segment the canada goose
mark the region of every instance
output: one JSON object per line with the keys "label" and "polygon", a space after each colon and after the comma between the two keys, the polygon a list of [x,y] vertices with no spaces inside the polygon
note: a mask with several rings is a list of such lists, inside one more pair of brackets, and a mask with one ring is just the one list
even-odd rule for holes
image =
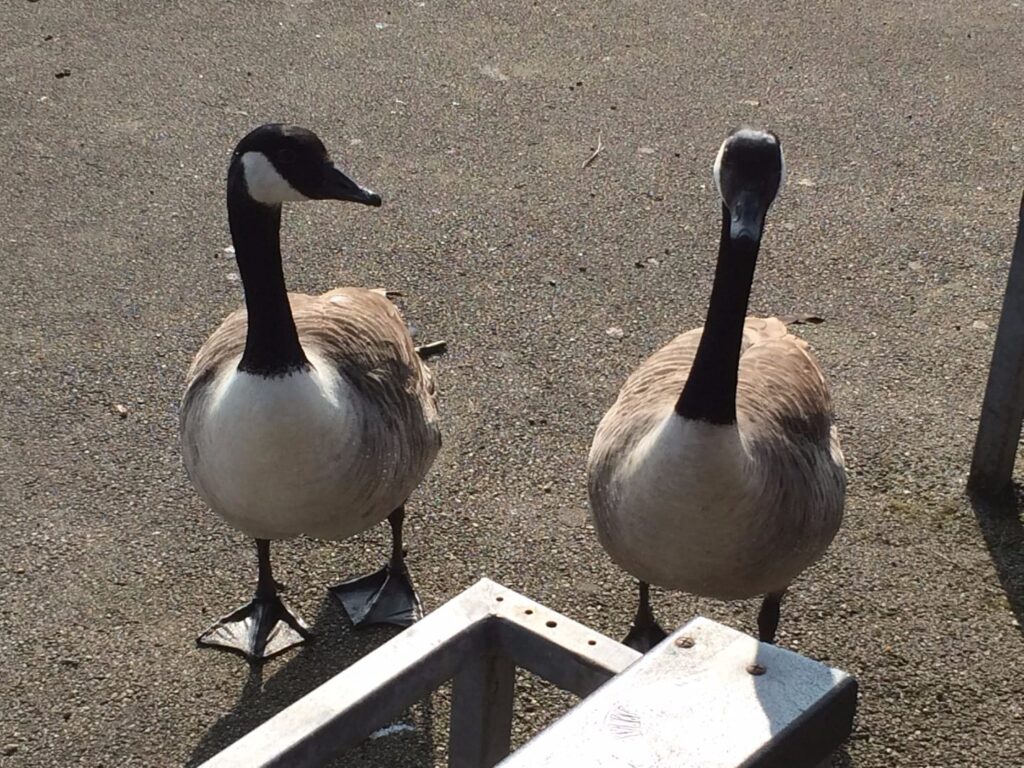
{"label": "canada goose", "polygon": [[431,374],[417,356],[409,333],[396,307],[378,291],[343,287],[318,296],[286,293],[279,239],[282,202],[329,199],[381,206],[381,197],[352,181],[331,160],[320,139],[311,130],[269,123],[245,135],[232,154],[227,177],[227,204],[230,229],[245,296],[245,306],[228,316],[200,348],[189,369],[179,424],[185,469],[202,499],[229,524],[256,539],[259,570],[254,600],[216,622],[198,638],[198,643],[239,651],[254,661],[274,655],[310,637],[308,627],[281,601],[271,570],[270,541],[303,535],[340,541],[388,518],[393,533],[393,557],[380,572],[332,588],[355,625],[385,622],[406,626],[420,616],[419,602],[405,566],[401,539],[405,500],[424,477],[441,447]]}
{"label": "canada goose", "polygon": [[765,595],[758,618],[759,640],[774,643],[782,596],[794,578],[823,554],[841,524],[845,491],[845,466],[832,416],[831,396],[820,369],[805,343],[790,333],[779,319],[745,318],[766,213],[783,182],[785,169],[780,143],[773,133],[744,128],[733,131],[722,144],[714,164],[714,181],[723,202],[719,254],[705,326],[677,336],[634,370],[597,429],[588,460],[588,490],[598,539],[616,562],[639,580],[639,607],[626,643],[644,652],[665,637],[650,608],[648,583],[717,599],[739,599]]}

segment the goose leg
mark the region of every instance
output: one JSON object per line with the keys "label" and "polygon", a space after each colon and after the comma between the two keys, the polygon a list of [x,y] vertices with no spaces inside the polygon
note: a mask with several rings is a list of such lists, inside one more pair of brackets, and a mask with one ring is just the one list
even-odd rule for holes
{"label": "goose leg", "polygon": [[390,562],[375,573],[344,582],[329,589],[340,603],[355,627],[377,624],[392,624],[406,628],[422,617],[423,613],[420,601],[414,589],[405,561],[405,554],[402,542],[402,530],[404,518],[404,505],[394,511],[388,518],[392,531],[393,547]]}
{"label": "goose leg", "polygon": [[786,590],[773,593],[769,593],[764,598],[758,616],[759,641],[773,645],[780,615],[781,602]]}
{"label": "goose leg", "polygon": [[667,637],[667,633],[660,627],[655,618],[650,604],[649,585],[643,581],[639,581],[639,599],[638,608],[631,629],[623,641],[624,644],[644,654]]}
{"label": "goose leg", "polygon": [[272,576],[269,540],[256,539],[259,568],[257,587],[252,601],[220,619],[199,636],[197,643],[202,646],[218,647],[241,653],[251,662],[259,662],[302,643],[311,637],[311,633],[303,621],[294,614],[278,595],[278,585]]}

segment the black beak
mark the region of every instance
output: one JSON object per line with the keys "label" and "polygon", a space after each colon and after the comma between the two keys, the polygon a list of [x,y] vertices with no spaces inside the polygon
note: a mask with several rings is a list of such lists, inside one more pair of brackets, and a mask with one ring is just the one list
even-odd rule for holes
{"label": "black beak", "polygon": [[733,241],[738,243],[753,244],[760,242],[763,229],[766,207],[756,195],[751,192],[745,191],[739,194],[730,209],[731,218],[730,225],[730,236]]}
{"label": "black beak", "polygon": [[379,195],[361,186],[350,178],[333,164],[327,164],[324,170],[324,175],[321,187],[321,199],[329,199],[354,202],[375,207],[381,206],[382,200]]}

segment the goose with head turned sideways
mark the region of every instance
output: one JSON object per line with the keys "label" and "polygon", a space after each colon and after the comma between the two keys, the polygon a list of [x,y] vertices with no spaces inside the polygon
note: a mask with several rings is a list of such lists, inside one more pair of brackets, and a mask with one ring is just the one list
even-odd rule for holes
{"label": "goose with head turned sideways", "polygon": [[795,578],[822,555],[839,529],[843,513],[846,477],[826,380],[809,348],[778,319],[745,317],[768,208],[784,182],[785,167],[779,138],[773,133],[742,127],[724,140],[714,163],[714,180],[723,204],[718,261],[705,326],[680,334],[633,371],[596,431],[588,461],[588,489],[597,535],[613,560],[639,580],[639,607],[626,643],[644,652],[665,637],[650,608],[649,584],[722,600],[764,596],[758,619],[759,639],[774,643],[782,596]]}
{"label": "goose with head turned sideways", "polygon": [[318,296],[286,292],[280,249],[282,203],[333,199],[379,207],[381,198],[353,181],[334,164],[319,138],[311,130],[270,123],[252,131],[237,144],[228,169],[227,202],[230,229],[245,296],[245,306],[228,316],[200,348],[189,370],[179,423],[185,468],[200,497],[229,524],[256,539],[259,569],[254,600],[215,623],[198,638],[199,643],[238,651],[252,660],[265,659],[307,639],[309,630],[281,599],[271,570],[270,541],[303,535],[340,541],[388,518],[393,532],[393,549],[390,563],[375,574],[346,582],[332,589],[356,625],[374,623],[407,625],[420,616],[420,606],[405,564],[401,537],[405,501],[428,471],[441,445],[431,373],[418,357],[406,325],[395,306],[378,291],[343,287]]}

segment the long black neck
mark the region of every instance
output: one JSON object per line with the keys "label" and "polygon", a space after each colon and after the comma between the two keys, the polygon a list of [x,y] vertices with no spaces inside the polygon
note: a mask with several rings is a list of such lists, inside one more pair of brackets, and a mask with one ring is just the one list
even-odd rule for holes
{"label": "long black neck", "polygon": [[736,423],[736,397],[738,370],[744,324],[760,242],[740,246],[730,238],[730,213],[723,204],[723,217],[718,260],[706,321],[690,373],[675,407],[676,413],[685,418],[720,425],[727,425]]}
{"label": "long black neck", "polygon": [[248,318],[248,329],[244,352],[238,367],[240,371],[267,376],[280,376],[308,366],[290,309],[282,268],[280,245],[281,206],[265,206],[252,200],[246,189],[240,168],[233,168],[229,174],[227,203],[232,240],[244,289]]}

